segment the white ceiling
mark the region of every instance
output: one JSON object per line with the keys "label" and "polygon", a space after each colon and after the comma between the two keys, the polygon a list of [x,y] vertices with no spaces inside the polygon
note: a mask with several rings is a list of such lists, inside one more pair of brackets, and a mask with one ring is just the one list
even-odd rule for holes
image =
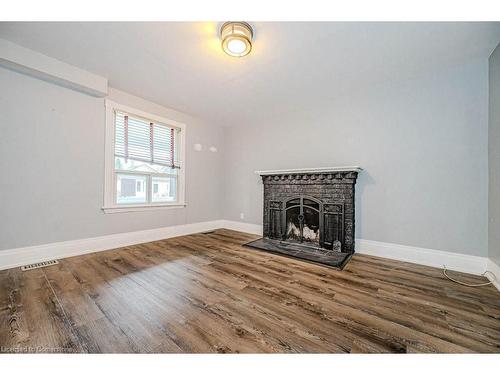
{"label": "white ceiling", "polygon": [[252,54],[242,58],[232,58],[222,52],[217,34],[219,23],[182,23],[178,22],[134,23],[2,23],[0,25],[0,37],[108,78],[111,86],[145,98],[158,103],[226,126],[257,121],[267,115],[295,110],[301,107],[313,108],[315,104],[330,100],[350,89],[355,89],[389,80],[402,79],[431,70],[441,69],[476,58],[487,58],[500,40],[500,23],[350,23],[328,22],[251,22],[256,31]]}

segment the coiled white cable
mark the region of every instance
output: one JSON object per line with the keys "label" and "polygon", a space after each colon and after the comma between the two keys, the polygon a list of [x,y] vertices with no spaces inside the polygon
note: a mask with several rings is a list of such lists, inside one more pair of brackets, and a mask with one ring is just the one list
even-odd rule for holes
{"label": "coiled white cable", "polygon": [[462,282],[451,277],[446,273],[447,270],[445,265],[443,265],[443,273],[445,277],[454,282],[465,286],[472,287],[479,287],[486,286],[492,284],[497,281],[496,277],[493,273],[489,271],[485,271],[481,276],[486,276],[488,273],[492,275],[493,279],[493,280],[486,283],[474,284],[470,284],[463,282]]}

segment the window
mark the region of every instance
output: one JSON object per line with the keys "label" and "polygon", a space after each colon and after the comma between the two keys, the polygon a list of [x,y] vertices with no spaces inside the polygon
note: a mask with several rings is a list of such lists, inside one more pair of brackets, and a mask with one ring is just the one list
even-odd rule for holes
{"label": "window", "polygon": [[106,101],[106,169],[104,211],[109,212],[134,211],[143,209],[185,206],[184,199],[184,170],[183,159],[185,126],[177,122],[149,114],[108,101]]}

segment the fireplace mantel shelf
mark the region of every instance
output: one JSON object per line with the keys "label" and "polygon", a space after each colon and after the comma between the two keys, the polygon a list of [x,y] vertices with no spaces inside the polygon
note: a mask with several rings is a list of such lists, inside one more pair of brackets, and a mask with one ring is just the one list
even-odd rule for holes
{"label": "fireplace mantel shelf", "polygon": [[315,173],[320,173],[343,172],[360,172],[364,169],[358,166],[341,166],[339,167],[332,167],[310,168],[293,169],[275,170],[259,171],[255,171],[256,174],[263,176],[269,175],[292,174]]}

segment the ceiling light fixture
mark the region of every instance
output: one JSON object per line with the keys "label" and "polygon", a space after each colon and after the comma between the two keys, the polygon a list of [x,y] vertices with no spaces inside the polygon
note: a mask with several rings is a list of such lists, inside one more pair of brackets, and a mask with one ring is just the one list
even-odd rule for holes
{"label": "ceiling light fixture", "polygon": [[229,56],[242,57],[250,53],[252,46],[253,31],[250,25],[245,22],[227,22],[222,25],[221,30],[222,48]]}

